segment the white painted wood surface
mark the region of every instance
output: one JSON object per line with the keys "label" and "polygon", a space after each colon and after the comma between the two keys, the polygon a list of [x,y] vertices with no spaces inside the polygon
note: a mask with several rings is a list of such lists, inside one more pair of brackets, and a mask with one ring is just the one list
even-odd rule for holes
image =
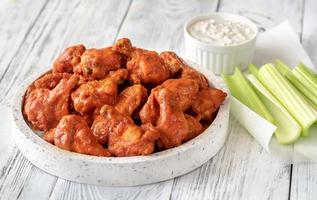
{"label": "white painted wood surface", "polygon": [[0,127],[0,199],[175,199],[180,200],[189,199],[317,199],[317,165],[313,163],[289,166],[280,166],[256,143],[238,123],[235,119],[231,119],[230,131],[228,141],[219,154],[198,169],[184,176],[166,182],[138,187],[116,188],[103,187],[74,183],[57,178],[38,169],[31,164],[19,153],[10,135],[9,104],[15,89],[27,75],[41,68],[48,68],[53,59],[68,45],[78,43],[83,43],[89,47],[99,47],[112,44],[119,37],[129,37],[136,45],[157,50],[173,50],[181,54],[183,53],[183,44],[182,25],[187,18],[196,14],[220,11],[239,13],[255,21],[263,31],[288,18],[293,27],[302,39],[303,43],[316,65],[317,57],[316,15],[317,3],[313,0],[261,0],[257,1],[247,0],[150,0],[92,0],[88,1],[70,0],[66,1],[60,0],[0,0],[0,105],[0,118],[3,123]]}

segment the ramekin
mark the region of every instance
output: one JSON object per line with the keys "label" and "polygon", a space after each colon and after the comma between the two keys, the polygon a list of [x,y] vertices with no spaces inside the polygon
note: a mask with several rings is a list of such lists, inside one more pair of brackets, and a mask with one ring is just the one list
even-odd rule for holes
{"label": "ramekin", "polygon": [[[253,58],[255,49],[256,38],[258,33],[257,26],[253,22],[246,18],[239,15],[227,13],[215,13],[213,14],[201,15],[191,18],[186,22],[184,26],[185,48],[185,53],[186,59],[193,61],[206,68],[213,71],[216,75],[225,74],[231,74],[234,72],[234,68],[238,67],[243,70],[250,64]],[[188,29],[194,22],[212,18],[218,21],[227,20],[239,22],[243,23],[249,26],[255,32],[252,38],[240,44],[234,45],[223,45],[206,43],[192,37],[188,31]]]}

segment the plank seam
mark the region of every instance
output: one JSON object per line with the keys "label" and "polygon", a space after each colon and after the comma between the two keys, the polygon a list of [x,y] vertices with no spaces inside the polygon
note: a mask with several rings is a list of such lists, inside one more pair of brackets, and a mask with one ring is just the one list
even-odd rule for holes
{"label": "plank seam", "polygon": [[288,200],[292,199],[291,198],[291,194],[292,180],[293,165],[294,164],[291,164],[290,171],[290,176],[289,187]]}
{"label": "plank seam", "polygon": [[216,12],[219,12],[221,4],[221,0],[219,0],[217,1]]}
{"label": "plank seam", "polygon": [[301,26],[300,41],[302,44],[303,36],[304,22],[305,14],[304,16],[305,10],[306,0],[302,0],[302,4],[301,15],[301,21],[300,19]]}
{"label": "plank seam", "polygon": [[129,7],[125,10],[127,11],[125,12],[123,17],[119,25],[118,30],[114,38],[113,44],[114,42],[115,44],[115,42],[118,38],[118,36],[120,32],[126,18],[130,10],[132,3],[133,0],[130,0],[128,6]]}
{"label": "plank seam", "polygon": [[58,179],[59,178],[55,177],[56,178],[53,186],[49,194],[49,198],[47,199],[51,199],[51,197],[53,193],[53,192],[55,189]]}

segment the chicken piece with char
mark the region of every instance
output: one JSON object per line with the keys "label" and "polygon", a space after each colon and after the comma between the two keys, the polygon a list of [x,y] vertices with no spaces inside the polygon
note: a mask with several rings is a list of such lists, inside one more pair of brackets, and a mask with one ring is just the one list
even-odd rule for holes
{"label": "chicken piece with char", "polygon": [[68,48],[66,48],[64,52],[54,61],[53,68],[53,73],[62,73],[66,72],[68,73],[72,73],[74,69],[80,63],[82,54],[84,53],[86,49],[84,45],[80,44],[81,45],[72,46]]}
{"label": "chicken piece with char", "polygon": [[135,84],[139,84],[139,83],[147,85],[157,85],[168,79],[170,75],[169,69],[163,60],[157,52],[133,47],[131,43],[128,39],[124,38],[117,41],[117,42],[113,47],[113,49],[121,53],[127,57],[127,68],[129,72],[129,79],[131,83]]}
{"label": "chicken piece with char", "polygon": [[210,88],[199,91],[197,100],[195,101],[191,107],[191,109],[195,112],[197,116],[196,117],[198,120],[211,121],[213,118],[217,110],[221,104],[225,99],[227,95],[226,93],[225,93],[221,90],[214,88]]}
{"label": "chicken piece with char", "polygon": [[72,90],[77,86],[79,79],[77,76],[68,74],[60,74],[62,73],[54,74],[50,73],[45,75],[38,80],[32,85],[28,89],[25,99],[23,111],[25,116],[31,124],[33,128],[37,130],[46,131],[56,126],[61,118],[65,115],[69,114],[70,110],[69,101]]}
{"label": "chicken piece with char", "polygon": [[166,81],[161,85],[153,89],[147,102],[141,110],[140,115],[142,123],[150,123],[154,125],[160,131],[161,135],[158,144],[161,149],[165,149],[177,146],[181,144],[186,141],[189,136],[191,127],[189,127],[188,121],[184,113],[193,103],[197,97],[197,94],[199,90],[199,86],[195,81],[188,79],[171,79]]}
{"label": "chicken piece with char", "polygon": [[176,53],[169,51],[165,51],[160,53],[160,56],[164,61],[167,65],[171,73],[172,77],[181,72],[186,66],[185,61],[179,57],[178,57]]}
{"label": "chicken piece with char", "polygon": [[81,116],[75,115],[66,115],[61,119],[56,128],[52,129],[44,134],[44,138],[49,142],[53,143],[58,147],[70,151],[89,155],[102,156],[111,156],[110,152],[102,147],[97,141],[93,135],[85,120]]}
{"label": "chicken piece with char", "polygon": [[173,101],[177,102],[179,109],[183,112],[189,108],[195,100],[197,97],[197,93],[199,89],[199,88],[198,84],[194,81],[190,79],[169,79],[162,84],[153,89],[152,90],[150,95],[147,101],[140,112],[140,116],[142,123],[151,123],[154,125],[156,125],[157,120],[160,114],[160,106],[156,98],[155,99],[155,95],[160,89],[165,89],[169,91],[173,94]]}
{"label": "chicken piece with char", "polygon": [[145,101],[147,97],[147,89],[143,86],[140,84],[136,84],[125,89],[118,95],[118,99],[116,104],[115,107],[118,111],[124,115],[131,116],[133,112],[137,109],[139,105]]}
{"label": "chicken piece with char", "polygon": [[78,74],[82,76],[84,80],[99,80],[105,78],[111,70],[112,71],[117,70],[125,65],[125,58],[119,53],[113,50],[112,51],[112,47],[106,47],[108,48],[94,49],[88,49],[82,54],[80,64],[74,69],[74,73]]}
{"label": "chicken piece with char", "polygon": [[116,103],[117,94],[118,90],[118,85],[124,82],[123,81],[127,79],[127,69],[120,69],[108,75],[105,79],[89,81],[80,85],[71,95],[74,105],[74,109],[82,115],[90,114],[96,110],[94,109],[100,109],[103,105],[108,104],[112,105]]}
{"label": "chicken piece with char", "polygon": [[175,53],[174,52],[166,51],[167,52],[162,52],[160,55],[161,57],[167,65],[169,69],[173,75],[180,73],[181,73],[180,77],[183,78],[194,80],[199,84],[200,89],[205,89],[209,87],[209,86],[208,82],[204,76],[204,75],[192,68],[182,59]]}
{"label": "chicken piece with char", "polygon": [[[118,99],[116,104],[114,106],[115,109],[123,115],[126,116],[130,117],[134,111],[138,108],[141,103],[145,101],[145,99],[147,96],[147,90],[141,85],[134,85],[129,87],[124,90],[118,95]],[[107,126],[107,121],[109,121],[102,116],[100,115],[95,118],[91,128],[93,133],[98,140],[100,144],[106,144],[108,141],[110,131],[110,127]]]}
{"label": "chicken piece with char", "polygon": [[106,105],[101,108],[100,114],[103,118],[104,122],[104,127],[107,127],[109,137],[108,148],[111,153],[116,156],[127,156],[148,155],[154,151],[154,145],[160,134],[152,125],[148,124],[140,126],[135,125],[132,119],[128,116],[124,115],[118,111],[112,106]]}

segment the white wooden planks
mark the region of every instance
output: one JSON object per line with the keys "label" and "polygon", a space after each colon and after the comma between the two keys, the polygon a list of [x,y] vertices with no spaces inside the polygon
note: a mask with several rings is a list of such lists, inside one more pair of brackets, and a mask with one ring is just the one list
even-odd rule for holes
{"label": "white wooden planks", "polygon": [[[308,162],[304,164],[294,164],[292,172],[292,179],[290,195],[290,199],[317,199],[317,163]],[[317,15],[316,11],[317,5],[317,1],[311,0],[305,0],[305,6],[303,18],[303,30],[301,39],[303,44],[315,65],[315,69],[317,66],[317,37],[316,33],[317,29],[316,23]]]}
{"label": "white wooden planks", "polygon": [[136,46],[153,49],[159,51],[168,50],[172,50],[182,54],[183,46],[183,25],[186,20],[192,16],[205,13],[214,12],[216,9],[218,1],[216,0],[185,0],[187,1],[179,0],[154,0],[150,1],[146,0],[136,0],[138,1],[133,1],[126,18],[119,33],[119,37],[129,37]]}
{"label": "white wooden planks", "polygon": [[294,0],[296,1],[288,0],[278,0],[280,1],[272,0],[262,0],[258,1],[250,0],[237,0],[233,1],[229,0],[221,0],[219,7],[219,12],[234,12],[247,17],[253,21],[259,26],[260,30],[265,30],[274,26],[280,23],[285,20],[289,20],[295,30],[299,35],[301,33],[303,9],[303,5],[304,1],[302,0]]}
{"label": "white wooden planks", "polygon": [[185,176],[175,179],[171,199],[193,200],[204,199],[288,199],[289,177],[289,167],[277,165],[271,157],[262,147],[258,145],[250,135],[240,126],[236,120],[232,118],[231,123],[229,137],[224,147],[213,159],[208,162],[201,168]]}
{"label": "white wooden planks", "polygon": [[[314,61],[315,44],[314,27],[316,15],[314,11],[317,3],[312,0],[306,0],[305,11],[303,7],[304,0],[293,1],[289,0],[276,1],[272,0],[261,1],[241,0],[235,1],[223,0],[219,2],[215,0],[187,1],[157,0],[153,1],[141,0],[103,1],[99,0],[85,1],[41,1],[5,0],[0,3],[0,46],[11,46],[12,50],[7,52],[0,48],[0,75],[4,75],[0,83],[0,102],[8,105],[16,87],[26,76],[40,68],[48,68],[53,59],[68,45],[81,42],[89,47],[109,45],[118,37],[130,37],[135,45],[158,50],[172,50],[182,53],[183,47],[183,38],[182,25],[187,18],[195,14],[213,12],[218,8],[220,11],[237,12],[251,19],[264,29],[269,28],[287,18],[298,33],[303,29],[303,41]],[[0,199],[49,199],[190,199],[288,199],[290,180],[290,167],[286,167],[275,165],[272,159],[246,132],[236,121],[232,118],[230,134],[227,144],[218,155],[199,169],[180,178],[156,184],[137,187],[123,188],[100,187],[75,183],[56,178],[32,166],[17,150],[12,139],[8,136],[6,140],[0,140]],[[294,165],[292,178],[290,199],[316,199],[317,195],[316,189],[317,183],[316,164]],[[9,126],[0,127],[0,136],[5,135]],[[5,116],[7,111],[0,110],[0,117]],[[7,5],[12,6],[7,10]]]}
{"label": "white wooden planks", "polygon": [[19,49],[32,28],[36,20],[43,10],[47,2],[47,1],[36,0],[34,1],[14,1],[4,0],[0,2],[0,36],[0,48],[0,82],[2,79],[4,74],[6,73],[13,58]]}
{"label": "white wooden planks", "polygon": [[134,187],[105,187],[89,185],[74,183],[60,179],[59,178],[51,195],[51,199],[63,199],[67,200],[74,199],[78,200],[83,199],[83,200],[88,199],[94,199],[99,200],[106,199],[127,200],[125,199],[141,200],[145,199],[154,200],[164,200],[169,199],[173,182],[172,180],[156,184]]}

